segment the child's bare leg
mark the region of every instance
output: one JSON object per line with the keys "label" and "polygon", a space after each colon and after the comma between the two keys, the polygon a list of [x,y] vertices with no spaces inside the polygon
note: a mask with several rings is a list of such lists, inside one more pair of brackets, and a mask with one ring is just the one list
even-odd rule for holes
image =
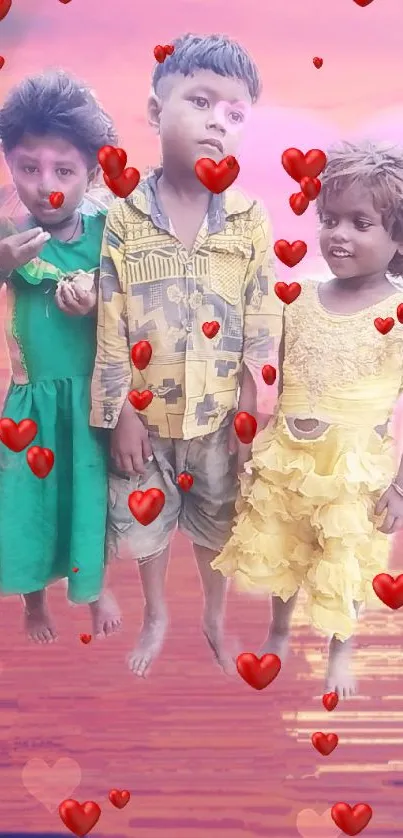
{"label": "child's bare leg", "polygon": [[152,662],[160,653],[165,637],[168,621],[167,610],[165,600],[165,582],[170,550],[169,545],[160,555],[139,561],[139,569],[145,602],[143,624],[137,645],[129,659],[129,665],[133,672],[139,676],[145,676]]}
{"label": "child's bare leg", "polygon": [[116,601],[112,594],[107,590],[103,590],[98,600],[89,604],[93,625],[93,630],[96,637],[100,638],[111,635],[119,630],[121,626],[121,617],[120,610]]}
{"label": "child's bare leg", "polygon": [[[329,645],[328,668],[326,681],[325,692],[336,692],[340,698],[348,698],[355,694],[357,690],[357,685],[350,668],[351,664],[353,648],[353,639],[352,637],[343,642],[333,636]],[[358,617],[360,605],[359,603],[353,603]]]}
{"label": "child's bare leg", "polygon": [[224,623],[227,583],[225,577],[217,570],[213,570],[211,563],[219,553],[207,548],[193,543],[194,551],[203,588],[205,603],[203,621],[203,630],[206,638],[218,662],[227,674],[233,674],[236,670],[234,662],[235,650],[230,650],[225,642],[224,629]]}
{"label": "child's bare leg", "polygon": [[28,636],[37,643],[48,643],[52,642],[58,637],[52,623],[47,606],[46,597],[46,590],[27,593],[22,597],[25,608],[25,626]]}
{"label": "child's bare leg", "polygon": [[261,649],[260,654],[276,654],[280,659],[283,662],[287,654],[288,648],[291,618],[298,598],[298,591],[285,603],[280,597],[272,596],[272,620],[267,638]]}

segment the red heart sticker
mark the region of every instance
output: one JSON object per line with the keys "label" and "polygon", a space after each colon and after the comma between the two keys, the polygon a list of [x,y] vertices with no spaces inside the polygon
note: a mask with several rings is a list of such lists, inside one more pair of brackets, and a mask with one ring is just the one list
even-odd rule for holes
{"label": "red heart sticker", "polygon": [[226,190],[236,179],[240,170],[239,164],[233,156],[229,156],[217,163],[209,158],[202,158],[197,161],[195,165],[195,172],[201,183],[210,191],[215,194],[219,194]]}
{"label": "red heart sticker", "polygon": [[262,376],[264,380],[267,385],[271,385],[275,383],[276,379],[276,369],[272,365],[268,364],[262,367]]}
{"label": "red heart sticker", "polygon": [[312,735],[311,740],[313,745],[319,753],[325,756],[329,755],[336,747],[338,743],[338,736],[332,733],[328,734],[325,734],[321,732],[317,732]]}
{"label": "red heart sticker", "polygon": [[403,324],[403,303],[402,303],[398,305],[397,310],[397,318],[400,323]]}
{"label": "red heart sticker", "polygon": [[173,54],[175,49],[173,45],[157,45],[154,49],[153,53],[155,58],[158,63],[162,63],[165,61],[166,57]]}
{"label": "red heart sticker", "polygon": [[294,193],[290,196],[289,201],[290,206],[293,211],[296,215],[301,216],[305,212],[309,205],[309,201],[307,197],[301,192],[297,193]]}
{"label": "red heart sticker", "polygon": [[2,56],[0,56],[0,69],[2,69],[5,63],[5,58]]}
{"label": "red heart sticker", "polygon": [[79,568],[77,567],[73,567],[72,570],[73,573],[77,573],[79,570]]}
{"label": "red heart sticker", "polygon": [[0,0],[0,21],[4,19],[10,10],[12,5],[12,0]]}
{"label": "red heart sticker", "polygon": [[277,282],[274,287],[275,292],[279,299],[284,303],[288,305],[295,301],[301,293],[301,286],[299,283],[295,282],[288,284],[284,282]]}
{"label": "red heart sticker", "polygon": [[325,167],[327,160],[325,153],[318,149],[311,149],[304,156],[303,152],[295,148],[288,148],[282,155],[282,164],[286,172],[295,180],[300,183],[303,177],[308,177],[315,178],[319,176]]}
{"label": "red heart sticker", "polygon": [[313,58],[313,63],[316,68],[319,69],[322,67],[323,63],[323,59],[321,57],[317,57],[317,56]]}
{"label": "red heart sticker", "polygon": [[144,526],[151,524],[157,518],[165,504],[165,493],[156,488],[151,488],[143,492],[139,490],[133,492],[129,495],[128,504],[131,512],[138,522]]}
{"label": "red heart sticker", "polygon": [[361,7],[365,7],[369,5],[369,4],[373,2],[373,0],[354,0],[354,1],[357,5]]}
{"label": "red heart sticker", "polygon": [[202,324],[202,330],[206,337],[210,339],[214,338],[217,334],[220,328],[220,323],[217,321],[212,321],[210,322],[206,322]]}
{"label": "red heart sticker", "polygon": [[61,192],[53,192],[49,194],[49,201],[51,205],[54,209],[58,209],[59,208],[63,205],[65,197],[63,193]]}
{"label": "red heart sticker", "polygon": [[113,789],[109,793],[109,799],[112,804],[118,809],[122,809],[129,803],[131,796],[129,791],[125,790],[119,791],[121,790]]}
{"label": "red heart sticker", "polygon": [[394,325],[395,322],[393,317],[388,317],[384,319],[379,317],[374,319],[374,324],[377,330],[383,335],[385,335],[390,332]]}
{"label": "red heart sticker", "polygon": [[145,390],[140,392],[137,390],[133,390],[128,393],[128,398],[131,404],[138,410],[145,410],[149,406],[153,399],[153,393],[149,390]]}
{"label": "red heart sticker", "polygon": [[94,827],[100,818],[101,810],[97,803],[90,801],[81,804],[75,800],[71,799],[67,799],[60,804],[59,809],[59,814],[61,819],[65,825],[72,833],[80,838],[84,838]]}
{"label": "red heart sticker", "polygon": [[130,167],[125,169],[119,177],[111,179],[106,173],[103,174],[104,180],[109,189],[118,197],[123,198],[127,198],[134,190],[138,184],[140,179],[140,174],[138,170],[132,167]]}
{"label": "red heart sticker", "polygon": [[98,150],[98,160],[105,174],[112,179],[119,178],[122,174],[125,168],[127,161],[127,153],[121,148],[117,148],[109,145],[105,145]]}
{"label": "red heart sticker", "polygon": [[242,411],[237,413],[234,419],[234,427],[237,435],[240,441],[245,444],[250,444],[253,440],[256,434],[257,428],[257,422],[255,418],[247,412]]}
{"label": "red heart sticker", "polygon": [[49,449],[38,446],[34,446],[29,448],[26,455],[27,462],[31,470],[36,477],[43,479],[48,476],[53,467],[55,458],[53,452]]}
{"label": "red heart sticker", "polygon": [[236,663],[238,672],[241,676],[249,685],[258,690],[266,688],[277,676],[281,668],[281,662],[278,656],[273,654],[266,654],[259,658],[254,653],[243,653],[237,657]]}
{"label": "red heart sticker", "polygon": [[355,836],[365,829],[372,817],[372,808],[366,803],[357,804],[353,807],[346,803],[336,803],[331,810],[331,817],[336,824],[343,832],[349,836]]}
{"label": "red heart sticker", "polygon": [[20,452],[30,444],[36,436],[38,429],[37,425],[32,419],[23,419],[17,424],[11,419],[3,417],[0,421],[0,440],[11,450],[15,452]]}
{"label": "red heart sticker", "polygon": [[319,194],[321,189],[321,181],[317,178],[303,177],[301,180],[300,185],[302,193],[311,201],[315,200]]}
{"label": "red heart sticker", "polygon": [[331,693],[324,694],[322,698],[322,702],[326,710],[330,712],[335,709],[337,705],[339,700],[339,695],[335,692],[329,692]]}
{"label": "red heart sticker", "polygon": [[92,639],[92,635],[83,633],[84,634],[80,634],[80,639],[82,643],[86,645],[90,643]]}
{"label": "red heart sticker", "polygon": [[72,1],[70,0],[60,0],[58,1],[64,4],[67,4]]}
{"label": "red heart sticker", "polygon": [[137,369],[141,371],[145,369],[148,365],[151,359],[152,353],[152,348],[149,342],[144,340],[138,342],[132,347],[131,354],[132,361],[134,365]]}
{"label": "red heart sticker", "polygon": [[285,240],[277,240],[274,245],[274,251],[278,259],[290,268],[295,267],[305,256],[307,252],[307,246],[305,242],[298,240],[290,244],[290,243]]}
{"label": "red heart sticker", "polygon": [[378,574],[373,580],[372,584],[374,591],[380,600],[390,608],[396,610],[403,606],[403,574],[401,574],[395,578],[390,575],[385,573]]}
{"label": "red heart sticker", "polygon": [[192,487],[194,481],[192,475],[187,472],[181,472],[177,478],[177,482],[180,488],[185,492],[189,491]]}

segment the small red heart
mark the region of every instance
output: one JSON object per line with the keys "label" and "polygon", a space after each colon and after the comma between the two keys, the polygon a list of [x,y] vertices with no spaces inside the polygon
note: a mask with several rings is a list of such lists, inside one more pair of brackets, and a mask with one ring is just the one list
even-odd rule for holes
{"label": "small red heart", "polygon": [[201,183],[210,191],[215,194],[219,194],[226,190],[236,179],[240,170],[239,164],[233,156],[229,156],[217,163],[209,158],[202,158],[197,161],[195,165],[195,172]]}
{"label": "small red heart", "polygon": [[211,339],[216,336],[220,328],[220,323],[217,321],[207,322],[203,323],[202,328],[203,332],[207,338]]}
{"label": "small red heart", "polygon": [[37,423],[30,419],[24,419],[17,423],[7,417],[0,419],[0,441],[10,449],[15,452],[20,452],[30,444],[36,436],[38,429]]}
{"label": "small red heart", "polygon": [[0,56],[0,69],[2,69],[5,63],[5,58],[2,56]]}
{"label": "small red heart", "polygon": [[328,734],[325,734],[321,732],[317,732],[312,735],[311,740],[313,745],[319,753],[325,756],[329,755],[336,747],[338,743],[338,736],[332,733]]}
{"label": "small red heart", "polygon": [[321,188],[321,181],[317,178],[303,177],[300,183],[301,190],[304,195],[311,201],[316,199],[320,192]]}
{"label": "small red heart", "polygon": [[372,584],[374,591],[380,600],[390,608],[396,610],[403,606],[403,574],[401,574],[395,578],[390,575],[385,573],[378,574],[373,580]]}
{"label": "small red heart", "polygon": [[12,0],[0,0],[0,21],[4,19],[10,10],[12,5]]}
{"label": "small red heart", "polygon": [[121,148],[117,148],[109,145],[105,145],[98,150],[98,160],[103,170],[111,179],[118,178],[121,176],[125,168],[127,161],[127,153]]}
{"label": "small red heart", "polygon": [[64,4],[67,4],[72,1],[70,0],[60,0],[58,1]]}
{"label": "small red heart", "polygon": [[298,240],[290,244],[290,243],[285,240],[277,240],[274,245],[274,250],[277,257],[281,261],[287,266],[291,268],[296,266],[305,256],[307,252],[307,246],[305,242]]}
{"label": "small red heart", "polygon": [[286,304],[290,304],[297,299],[301,292],[301,286],[298,282],[293,282],[288,285],[287,283],[283,282],[277,282],[274,287],[275,292],[278,297],[282,302]]}
{"label": "small red heart", "polygon": [[271,385],[275,383],[276,379],[276,369],[272,365],[268,364],[262,367],[262,376],[264,380],[267,385]]}
{"label": "small red heart", "polygon": [[73,573],[77,573],[79,570],[79,568],[77,567],[73,567],[72,570]]}
{"label": "small red heart", "polygon": [[266,688],[277,676],[281,668],[281,662],[278,656],[273,654],[266,654],[259,658],[254,653],[242,653],[237,658],[236,663],[238,672],[245,681],[251,686],[258,690]]}
{"label": "small red heart", "polygon": [[133,390],[128,393],[128,398],[131,404],[138,410],[145,410],[149,406],[153,399],[153,393],[149,390],[145,390],[141,392],[137,390]]}
{"label": "small red heart", "polygon": [[369,5],[369,4],[373,2],[373,0],[354,0],[354,1],[357,5],[361,7],[365,7]]}
{"label": "small red heart", "polygon": [[63,193],[61,192],[53,192],[49,194],[49,201],[51,205],[54,209],[58,209],[59,208],[63,205],[65,197]]}
{"label": "small red heart", "polygon": [[376,328],[381,334],[385,335],[390,332],[393,327],[395,322],[392,317],[388,317],[384,319],[379,317],[374,319],[374,324]]}
{"label": "small red heart", "polygon": [[129,791],[125,790],[119,791],[121,790],[113,789],[109,793],[109,799],[112,804],[118,809],[122,809],[129,803],[131,796]]}
{"label": "small red heart", "polygon": [[313,59],[313,63],[316,68],[319,69],[322,67],[323,63],[323,59],[319,57],[314,57]]}
{"label": "small red heart", "polygon": [[302,178],[306,176],[314,178],[319,176],[323,170],[327,162],[327,158],[324,152],[318,149],[311,149],[304,156],[303,152],[295,148],[288,148],[282,155],[282,164],[286,172],[295,180],[300,183]]}
{"label": "small red heart", "polygon": [[83,644],[88,644],[90,643],[92,639],[92,635],[91,634],[87,634],[83,633],[85,634],[80,634],[80,639]]}
{"label": "small red heart", "polygon": [[245,444],[250,444],[253,440],[256,434],[257,428],[257,421],[251,414],[243,411],[237,413],[234,419],[234,427],[237,435],[240,441]]}
{"label": "small red heart", "polygon": [[158,63],[163,63],[168,55],[172,55],[174,51],[174,47],[171,45],[157,45],[154,49],[153,53],[155,58]]}
{"label": "small red heart", "polygon": [[94,827],[100,818],[101,810],[98,804],[92,801],[88,801],[82,804],[72,799],[67,799],[62,802],[59,807],[59,814],[61,819],[65,825],[72,833],[80,838],[84,838]]}
{"label": "small red heart", "polygon": [[185,492],[189,491],[192,487],[194,481],[192,475],[186,472],[183,472],[178,475],[177,480],[179,487]]}
{"label": "small red heart", "polygon": [[305,212],[309,205],[309,201],[307,197],[301,192],[297,193],[294,193],[290,196],[289,201],[290,206],[294,213],[299,216]]}
{"label": "small red heart", "polygon": [[129,495],[128,504],[131,512],[138,522],[144,526],[151,524],[157,518],[165,504],[165,493],[156,488],[151,488],[143,492],[139,490],[133,492]]}
{"label": "small red heart", "polygon": [[403,321],[403,303],[402,303],[398,305],[397,310],[397,318],[398,320],[402,325]]}
{"label": "small red heart", "polygon": [[324,694],[322,698],[322,702],[326,710],[330,712],[337,706],[339,699],[337,692],[329,692],[331,693]]}
{"label": "small red heart", "polygon": [[119,177],[113,179],[104,173],[104,180],[109,189],[116,195],[121,198],[127,198],[135,189],[140,179],[140,174],[138,170],[132,167],[130,167],[125,169]]}
{"label": "small red heart", "polygon": [[26,455],[27,462],[34,475],[43,479],[48,476],[53,467],[55,458],[53,452],[49,449],[38,446],[34,446],[29,448]]}
{"label": "small red heart", "polygon": [[171,55],[174,53],[175,49],[174,45],[170,44],[171,45],[165,45],[164,47],[166,54],[167,55]]}
{"label": "small red heart", "polygon": [[148,365],[151,359],[152,353],[152,348],[149,342],[144,340],[138,342],[132,347],[131,354],[132,361],[135,367],[140,371],[145,369]]}
{"label": "small red heart", "polygon": [[338,827],[340,829],[349,836],[355,836],[367,826],[372,817],[372,808],[367,804],[357,804],[353,807],[346,803],[336,803],[331,810],[331,817]]}

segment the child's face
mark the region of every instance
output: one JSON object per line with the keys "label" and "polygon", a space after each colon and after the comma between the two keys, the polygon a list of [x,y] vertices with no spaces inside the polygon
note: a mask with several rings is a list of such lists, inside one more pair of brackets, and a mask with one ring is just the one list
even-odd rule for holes
{"label": "child's face", "polygon": [[[80,204],[87,189],[89,181],[89,175],[86,161],[79,151],[68,141],[52,135],[38,137],[27,134],[7,157],[7,159],[18,194],[22,202],[37,221],[48,227],[58,225],[71,216]],[[58,209],[53,209],[48,199],[51,192],[62,192],[64,196],[64,204]]]}
{"label": "child's face", "polygon": [[322,224],[320,236],[320,244],[322,255],[336,277],[345,279],[385,274],[389,264],[399,247],[384,228],[381,215],[374,207],[373,198],[370,190],[354,184],[346,187],[341,193],[329,198],[322,212]]}
{"label": "child's face", "polygon": [[251,107],[251,100],[246,84],[239,79],[219,76],[215,72],[202,70],[196,72],[193,76],[173,75],[161,80],[160,110],[157,119],[157,127],[160,134],[163,157],[165,163],[169,160],[179,171],[184,169],[193,170],[198,159],[208,157],[218,162],[228,155],[236,156],[247,116]]}

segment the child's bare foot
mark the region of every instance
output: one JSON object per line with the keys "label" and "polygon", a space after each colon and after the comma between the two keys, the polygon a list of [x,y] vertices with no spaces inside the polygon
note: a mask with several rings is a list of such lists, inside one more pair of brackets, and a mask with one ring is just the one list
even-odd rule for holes
{"label": "child's bare foot", "polygon": [[226,639],[222,627],[216,622],[208,622],[205,620],[203,624],[203,632],[210,648],[212,651],[216,660],[226,674],[231,675],[236,673],[236,669],[235,660],[237,656],[237,652],[234,641],[232,644],[233,649]]}
{"label": "child's bare foot", "polygon": [[260,650],[260,655],[262,656],[266,654],[273,654],[277,655],[282,663],[284,662],[287,656],[289,643],[289,631],[279,631],[271,627],[267,638]]}
{"label": "child's bare foot", "polygon": [[97,601],[89,604],[93,625],[93,629],[94,635],[98,638],[109,636],[119,630],[121,626],[121,615],[116,601],[110,592],[103,591]]}
{"label": "child's bare foot", "polygon": [[329,658],[325,692],[336,692],[340,698],[348,698],[356,694],[357,685],[355,679],[350,670],[352,651],[352,640],[342,642],[333,637],[329,646]]}
{"label": "child's bare foot", "polygon": [[129,658],[129,666],[133,673],[140,677],[146,677],[151,664],[158,656],[162,648],[166,633],[168,621],[167,616],[165,613],[151,619],[146,612],[144,618],[143,625],[137,645],[133,652]]}
{"label": "child's bare foot", "polygon": [[23,598],[25,606],[25,612],[24,617],[25,629],[30,639],[38,643],[53,643],[57,638],[57,634],[53,626],[47,606],[45,592],[43,591],[25,595]]}

